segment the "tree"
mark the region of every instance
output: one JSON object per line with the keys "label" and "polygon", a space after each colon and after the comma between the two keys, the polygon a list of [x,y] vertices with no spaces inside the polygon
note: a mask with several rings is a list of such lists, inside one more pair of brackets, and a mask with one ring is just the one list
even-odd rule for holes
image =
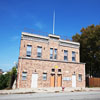
{"label": "tree", "polygon": [[7,72],[7,74],[3,75],[4,74],[0,75],[0,89],[3,89],[11,87],[10,86],[11,76],[11,72]]}
{"label": "tree", "polygon": [[78,33],[72,37],[73,41],[81,43],[80,44],[80,56],[81,62],[85,62],[86,64],[86,74],[90,74],[90,76],[99,77],[100,77],[100,25],[95,25],[97,26],[93,25],[90,25],[92,26],[88,26],[87,28],[82,28],[81,30],[81,34],[78,34]]}
{"label": "tree", "polygon": [[10,88],[12,88],[13,84],[17,77],[17,72],[16,67],[13,67],[11,73],[11,79]]}
{"label": "tree", "polygon": [[13,84],[17,77],[17,72],[16,67],[13,67],[12,70],[3,75],[4,74],[0,75],[0,89],[5,89],[6,88],[11,89]]}

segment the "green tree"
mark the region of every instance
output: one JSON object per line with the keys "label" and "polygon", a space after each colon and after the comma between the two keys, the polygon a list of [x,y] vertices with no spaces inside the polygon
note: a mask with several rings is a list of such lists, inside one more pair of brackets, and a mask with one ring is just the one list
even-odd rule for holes
{"label": "green tree", "polygon": [[17,72],[16,67],[13,67],[12,70],[3,75],[4,74],[0,75],[0,89],[11,89],[13,84],[17,77]]}
{"label": "green tree", "polygon": [[10,88],[12,88],[13,84],[17,77],[17,72],[16,67],[13,67],[11,73],[11,82],[10,80],[11,84],[10,82]]}
{"label": "green tree", "polygon": [[92,26],[88,26],[87,28],[82,28],[81,30],[81,34],[78,34],[78,33],[72,37],[73,41],[80,42],[80,56],[81,62],[85,62],[86,64],[86,74],[89,74],[95,77],[100,77],[100,25],[95,25],[97,26],[93,25],[90,25]]}
{"label": "green tree", "polygon": [[3,89],[11,87],[10,86],[11,76],[11,72],[8,72],[4,75],[0,75],[0,89]]}

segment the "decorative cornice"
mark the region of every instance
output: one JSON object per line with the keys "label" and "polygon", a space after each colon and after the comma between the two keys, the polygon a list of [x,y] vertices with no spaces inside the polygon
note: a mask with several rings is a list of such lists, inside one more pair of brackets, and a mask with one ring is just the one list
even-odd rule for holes
{"label": "decorative cornice", "polygon": [[80,44],[81,43],[69,41],[65,40],[61,40],[60,37],[61,36],[49,34],[49,36],[48,37],[34,34],[26,33],[27,32],[22,32],[22,38],[20,39],[28,40],[32,41],[41,42],[49,43],[50,40],[58,41],[60,46],[62,46],[74,48],[78,48],[79,50]]}

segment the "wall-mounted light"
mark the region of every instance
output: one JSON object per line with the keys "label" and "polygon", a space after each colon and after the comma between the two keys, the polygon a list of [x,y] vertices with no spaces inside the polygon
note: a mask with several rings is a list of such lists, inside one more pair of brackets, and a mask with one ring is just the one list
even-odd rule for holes
{"label": "wall-mounted light", "polygon": [[36,73],[36,68],[35,71]]}

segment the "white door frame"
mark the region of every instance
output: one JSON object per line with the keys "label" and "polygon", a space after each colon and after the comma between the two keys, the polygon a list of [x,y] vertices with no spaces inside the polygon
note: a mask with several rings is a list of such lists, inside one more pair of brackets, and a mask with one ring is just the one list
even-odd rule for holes
{"label": "white door frame", "polygon": [[33,74],[32,75],[32,79],[31,84],[31,88],[37,88],[38,86],[38,75],[39,74],[35,73]]}
{"label": "white door frame", "polygon": [[76,88],[76,75],[74,73],[72,76],[72,87],[75,88]]}

